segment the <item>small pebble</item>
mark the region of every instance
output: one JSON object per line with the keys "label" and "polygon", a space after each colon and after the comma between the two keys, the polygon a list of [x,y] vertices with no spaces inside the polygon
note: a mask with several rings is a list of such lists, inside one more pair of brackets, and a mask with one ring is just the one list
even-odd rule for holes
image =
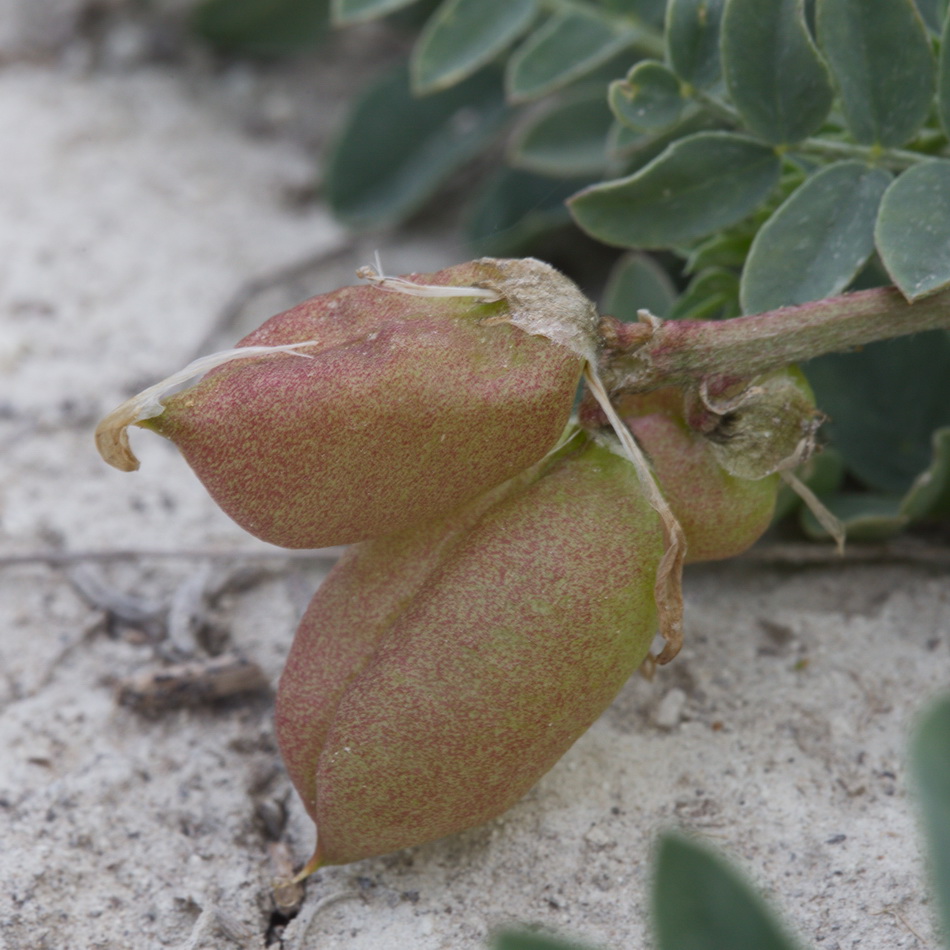
{"label": "small pebble", "polygon": [[676,687],[667,692],[655,709],[653,719],[656,726],[663,729],[673,729],[678,725],[682,717],[687,698],[683,690]]}
{"label": "small pebble", "polygon": [[585,841],[594,848],[598,850],[602,849],[611,844],[613,839],[602,829],[595,825],[584,836]]}

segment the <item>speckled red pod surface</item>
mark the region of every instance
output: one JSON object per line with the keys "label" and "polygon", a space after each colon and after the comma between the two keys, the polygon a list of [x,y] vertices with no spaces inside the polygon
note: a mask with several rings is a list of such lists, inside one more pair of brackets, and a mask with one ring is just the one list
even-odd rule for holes
{"label": "speckled red pod surface", "polygon": [[308,868],[351,861],[434,839],[487,821],[511,806],[551,767],[604,710],[647,653],[658,623],[653,588],[664,544],[659,519],[645,499],[632,465],[609,448],[579,434],[557,453],[448,518],[409,533],[363,543],[347,553],[315,596],[296,634],[277,696],[277,736],[290,775],[317,827],[317,850]]}
{"label": "speckled red pod surface", "polygon": [[[536,462],[555,444],[567,420],[596,323],[594,308],[566,278],[539,262],[484,259],[412,279],[427,286],[470,285],[498,287],[500,300],[409,296],[366,285],[349,287],[311,299],[267,321],[237,346],[272,346],[316,340],[313,346],[232,362],[214,369],[197,385],[164,400],[162,414],[135,422],[173,440],[218,504],[247,531],[271,543],[293,548],[344,544],[398,531],[446,513]],[[577,327],[556,326],[567,308],[558,305],[560,292],[577,308]],[[554,286],[555,306],[545,303]],[[584,343],[572,347],[572,333]]]}
{"label": "speckled red pod surface", "polygon": [[727,472],[720,464],[707,437],[691,429],[684,419],[683,394],[680,389],[668,388],[643,395],[623,396],[618,401],[618,410],[647,455],[661,490],[686,535],[687,543],[686,563],[729,558],[747,549],[765,532],[771,522],[780,481],[777,473],[755,480],[739,478]]}

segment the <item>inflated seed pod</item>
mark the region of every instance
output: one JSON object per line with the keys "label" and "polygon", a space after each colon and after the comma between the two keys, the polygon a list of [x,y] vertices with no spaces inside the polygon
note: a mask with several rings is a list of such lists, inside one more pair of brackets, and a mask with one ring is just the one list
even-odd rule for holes
{"label": "inflated seed pod", "polygon": [[568,419],[584,362],[595,354],[597,317],[593,306],[569,279],[539,261],[482,259],[410,280],[367,274],[374,282],[315,297],[269,320],[225,354],[197,385],[160,400],[150,390],[121,407],[101,423],[96,437],[105,458],[126,471],[138,467],[125,433],[130,424],[147,427],[172,440],[219,505],[246,530],[271,543],[292,548],[343,544],[394,532],[438,517],[533,464],[555,445]]}
{"label": "inflated seed pod", "polygon": [[481,824],[504,811],[537,782],[604,710],[647,653],[658,624],[653,587],[664,544],[658,517],[645,499],[633,467],[611,447],[577,434],[564,448],[465,511],[407,534],[371,541],[352,549],[321,587],[300,624],[277,694],[277,736],[290,775],[317,827],[317,848],[306,871],[393,851]]}
{"label": "inflated seed pod", "polygon": [[686,562],[729,558],[747,549],[766,531],[772,520],[781,479],[814,452],[815,433],[824,416],[816,410],[814,396],[804,374],[793,365],[736,386],[736,392],[713,399],[700,389],[687,395],[673,387],[642,394],[620,396],[617,408],[649,458],[659,486],[685,534],[687,542]]}
{"label": "inflated seed pod", "polygon": [[779,476],[774,473],[755,480],[739,478],[722,467],[708,438],[689,427],[684,418],[684,398],[681,389],[668,388],[644,395],[624,396],[618,400],[618,410],[648,457],[661,490],[685,534],[687,542],[686,562],[695,562],[729,558],[747,549],[765,532],[771,522],[780,483]]}

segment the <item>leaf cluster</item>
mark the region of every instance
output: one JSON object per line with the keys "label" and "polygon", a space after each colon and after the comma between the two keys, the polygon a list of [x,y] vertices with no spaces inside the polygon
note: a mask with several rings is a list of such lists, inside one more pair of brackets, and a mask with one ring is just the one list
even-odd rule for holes
{"label": "leaf cluster", "polygon": [[[681,834],[665,833],[660,839],[654,862],[652,888],[652,918],[656,950],[800,950],[803,945],[791,935],[740,872],[716,852]],[[924,837],[928,845],[932,885],[946,945],[950,948],[950,695],[935,704],[924,717],[914,737],[911,749],[911,767],[917,790]],[[500,934],[493,943],[493,950],[595,950],[535,933],[511,931]]]}

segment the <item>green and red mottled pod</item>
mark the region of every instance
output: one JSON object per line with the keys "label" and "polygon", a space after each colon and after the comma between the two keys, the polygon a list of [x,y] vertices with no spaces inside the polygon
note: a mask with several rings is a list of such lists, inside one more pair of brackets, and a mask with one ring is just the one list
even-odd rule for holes
{"label": "green and red mottled pod", "polygon": [[[249,532],[271,543],[293,548],[343,544],[392,533],[441,516],[533,464],[555,445],[569,416],[583,365],[595,352],[597,316],[593,306],[569,280],[539,261],[482,259],[410,280],[374,276],[377,285],[353,286],[314,298],[265,322],[196,385],[160,402],[152,396],[148,409],[122,407],[101,423],[97,438],[104,455],[121,469],[138,467],[124,432],[129,423],[147,427],[172,440],[222,509]],[[248,359],[238,358],[240,348],[254,348]]]}
{"label": "green and red mottled pod", "polygon": [[277,694],[277,735],[288,771],[317,829],[317,851],[305,871],[393,851],[484,823],[517,802],[599,716],[647,654],[658,623],[653,587],[664,544],[659,518],[646,499],[632,465],[609,445],[580,433],[541,463],[446,519],[403,534],[369,541],[350,550],[318,591],[300,625]]}
{"label": "green and red mottled pod", "polygon": [[618,410],[648,457],[660,488],[687,539],[686,563],[729,558],[747,549],[763,534],[771,522],[780,481],[777,473],[753,480],[740,478],[727,472],[720,463],[708,438],[689,427],[684,418],[684,398],[681,389],[669,388],[642,395],[625,395],[618,399]]}
{"label": "green and red mottled pod", "polygon": [[687,539],[686,563],[733,557],[750,547],[771,525],[782,472],[803,462],[814,449],[814,433],[822,417],[814,408],[814,396],[802,372],[793,366],[739,385],[733,397],[714,400],[698,391],[687,397],[681,389],[670,387],[644,394],[620,395],[616,407],[649,458],[656,480]]}

